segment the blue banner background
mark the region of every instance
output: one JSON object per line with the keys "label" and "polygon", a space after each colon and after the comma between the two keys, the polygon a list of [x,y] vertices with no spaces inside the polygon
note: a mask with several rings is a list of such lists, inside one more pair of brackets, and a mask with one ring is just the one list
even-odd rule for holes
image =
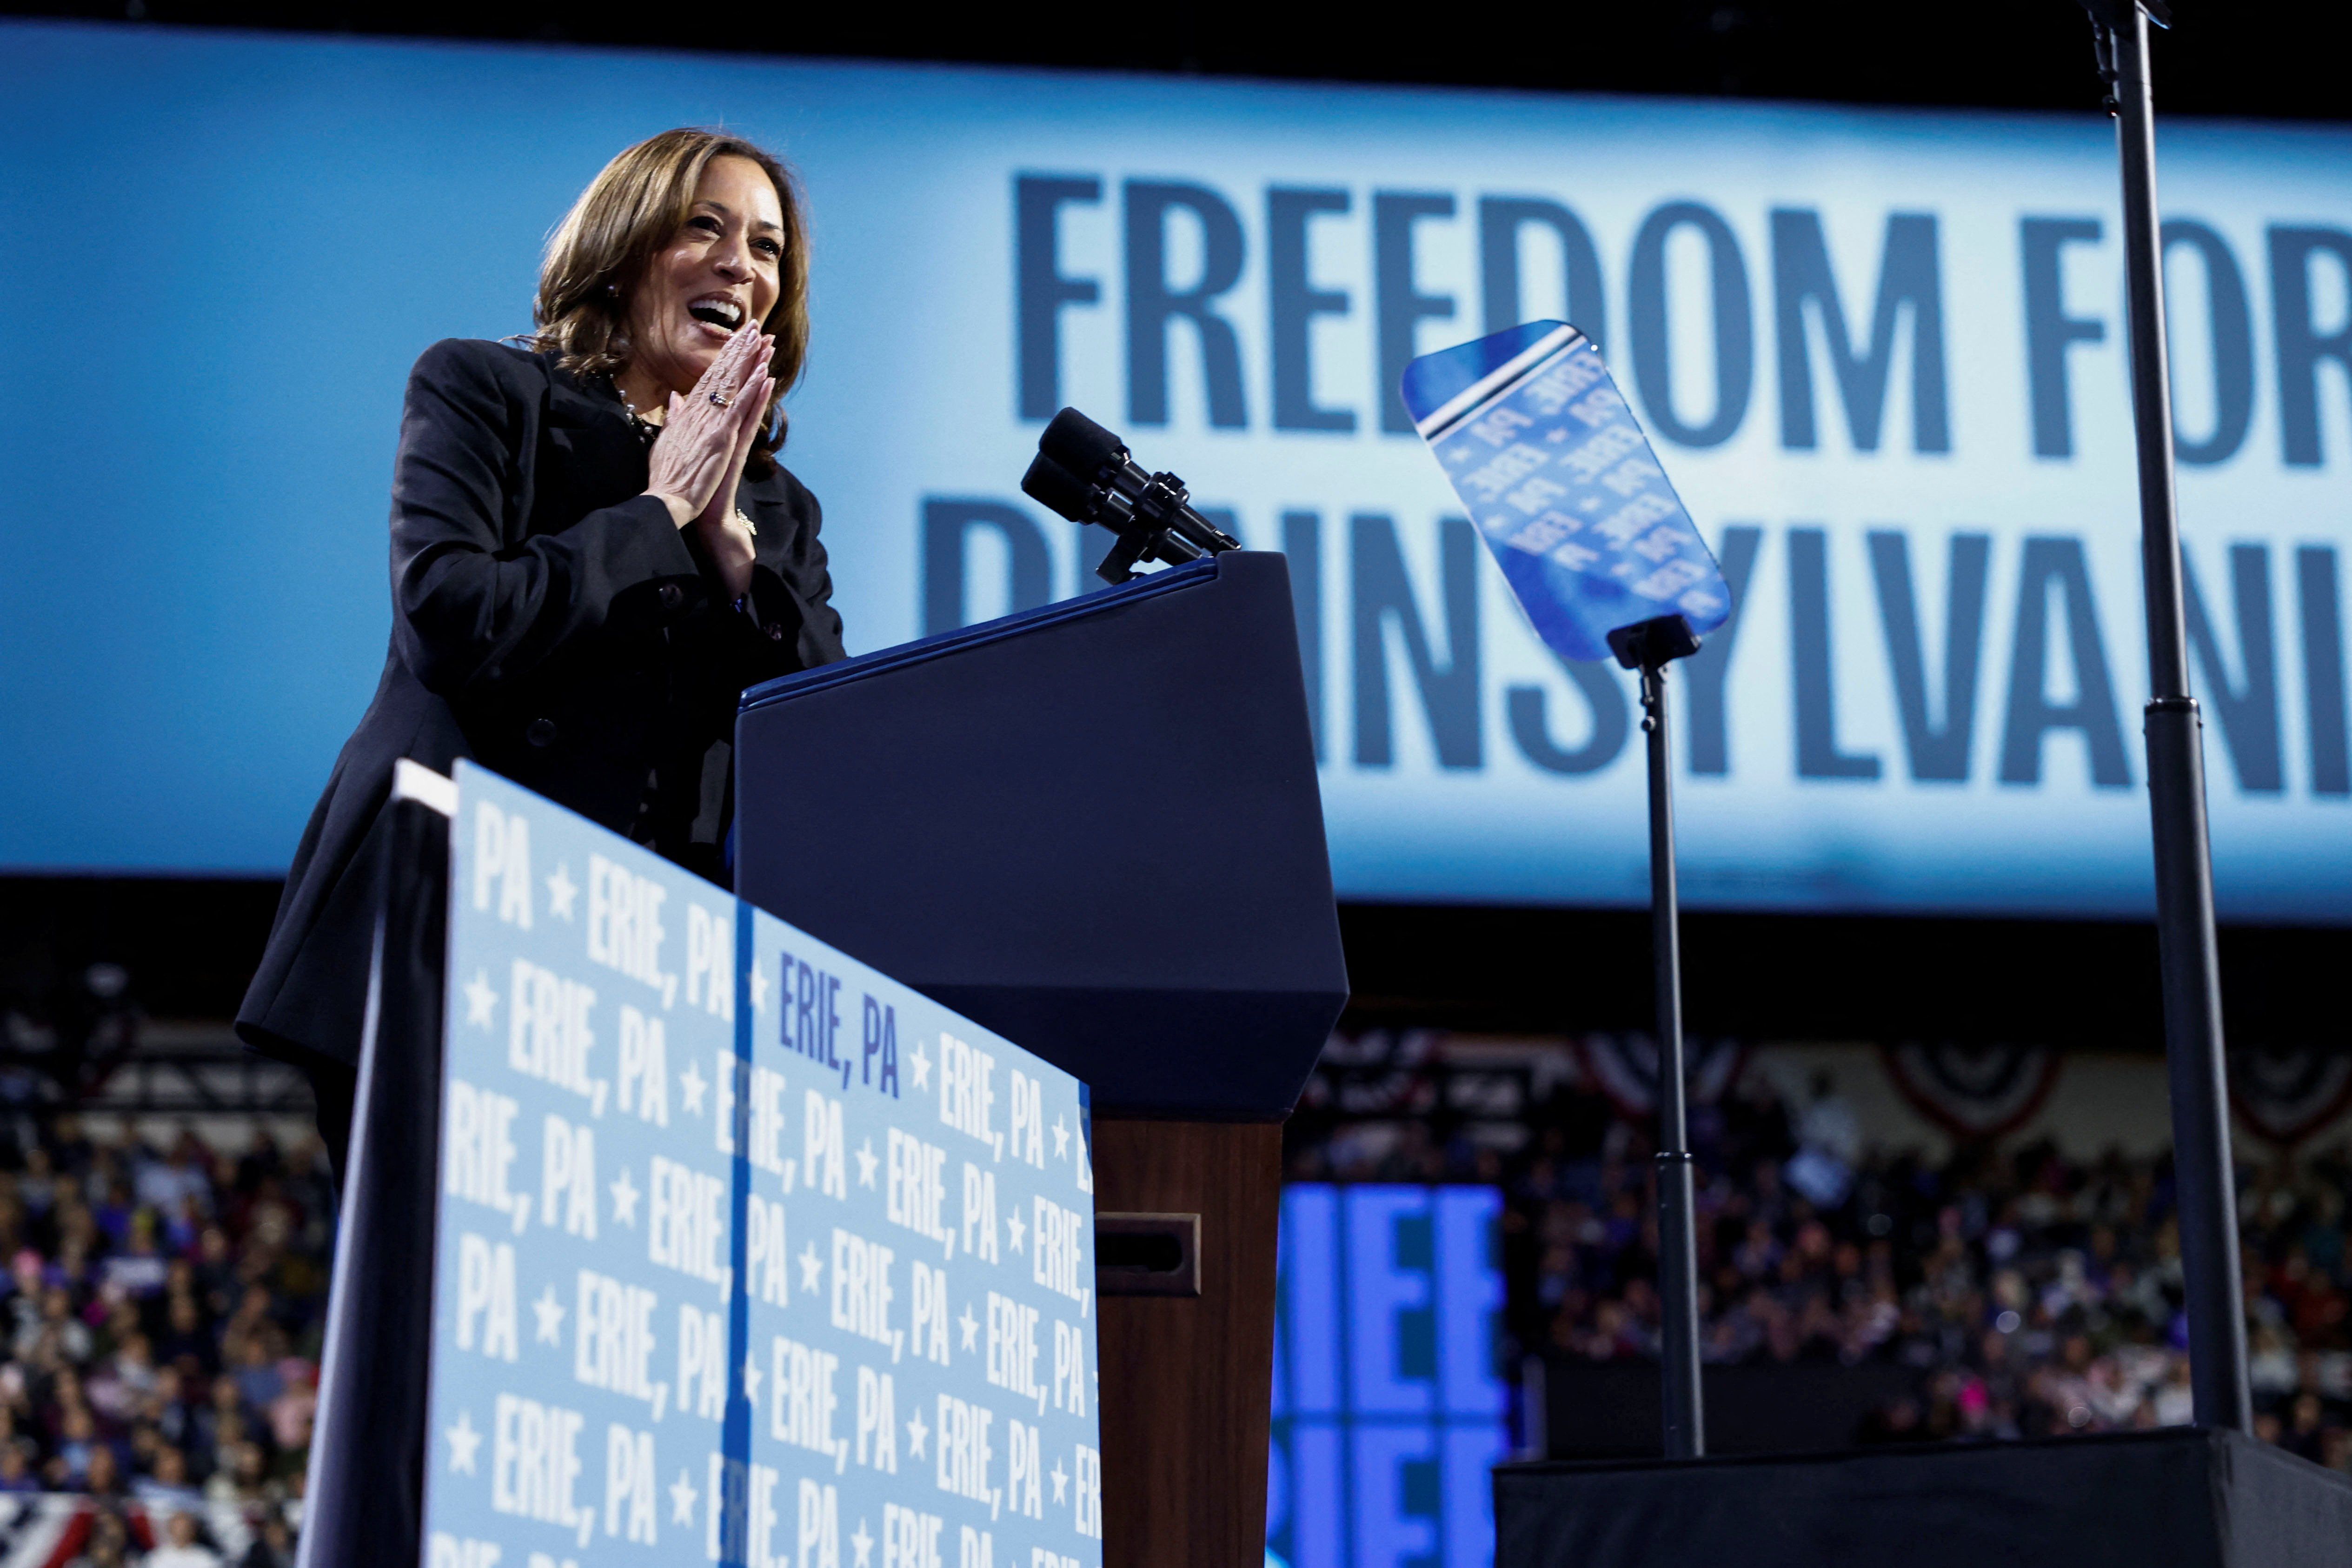
{"label": "blue banner background", "polygon": [[[1147,465],[1178,469],[1251,545],[1288,549],[1302,581],[1337,885],[1349,898],[1638,903],[1643,895],[1641,765],[1622,675],[1560,667],[1528,632],[1392,393],[1410,357],[1536,315],[1571,320],[1599,341],[1742,605],[1681,679],[1684,887],[1695,906],[2130,915],[2151,901],[2137,710],[2145,687],[2111,130],[2106,121],[1265,85],[5,23],[0,43],[0,867],[275,873],[380,670],[386,625],[383,500],[405,369],[431,340],[522,330],[543,235],[614,150],[672,123],[725,123],[778,146],[804,172],[814,209],[815,341],[787,458],[820,494],[852,647],[868,649],[1083,588],[1078,533],[1021,499],[1016,484],[1045,415],[1071,401],[1126,433]],[[2164,122],[2184,531],[2208,633],[2200,645],[2220,905],[2237,919],[2352,920],[2352,779],[2346,757],[2347,478],[2352,457],[2352,132]]]}

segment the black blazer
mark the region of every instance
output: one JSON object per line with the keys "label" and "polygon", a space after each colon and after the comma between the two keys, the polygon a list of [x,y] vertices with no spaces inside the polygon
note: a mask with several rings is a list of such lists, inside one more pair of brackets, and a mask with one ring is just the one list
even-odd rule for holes
{"label": "black blazer", "polygon": [[393,486],[390,556],[394,614],[388,658],[373,700],[339,757],[298,848],[262,963],[239,1011],[237,1032],[252,1047],[295,1061],[356,1064],[382,866],[377,847],[396,761],[407,757],[444,773],[464,755],[714,879],[732,803],[727,754],[738,698],[745,686],[844,657],[814,497],[782,468],[739,488],[739,506],[755,522],[757,560],[749,614],[729,605],[691,531],[676,528],[663,501],[646,496],[649,446],[606,379],[574,377],[546,356],[481,341],[444,340],[421,355],[408,384]]}

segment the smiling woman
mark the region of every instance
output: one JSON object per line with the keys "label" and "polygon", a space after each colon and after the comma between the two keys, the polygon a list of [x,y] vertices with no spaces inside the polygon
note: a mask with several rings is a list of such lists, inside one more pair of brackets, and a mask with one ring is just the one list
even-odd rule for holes
{"label": "smiling woman", "polygon": [[779,401],[799,375],[807,342],[805,228],[793,180],[780,161],[747,141],[715,132],[677,129],[627,149],[598,175],[554,232],[540,278],[535,332],[520,345],[448,339],[425,351],[409,381],[392,490],[392,643],[375,699],[343,749],[299,847],[267,951],[236,1024],[248,1044],[307,1068],[318,1092],[321,1129],[340,1167],[349,1126],[392,773],[404,756],[444,773],[465,755],[723,884],[732,806],[730,740],[736,701],[744,686],[843,657],[815,499],[774,459],[785,434]]}

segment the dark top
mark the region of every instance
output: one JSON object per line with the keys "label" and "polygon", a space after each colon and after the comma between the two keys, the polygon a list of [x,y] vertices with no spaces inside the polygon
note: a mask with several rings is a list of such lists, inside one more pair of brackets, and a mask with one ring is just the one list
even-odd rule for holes
{"label": "dark top", "polygon": [[751,605],[730,605],[691,530],[678,530],[662,500],[646,496],[649,443],[606,379],[567,374],[551,357],[482,341],[446,340],[423,353],[408,383],[391,499],[393,617],[388,658],[373,700],[339,757],[296,853],[265,955],[240,1009],[236,1029],[247,1043],[276,1056],[357,1063],[381,868],[377,848],[396,762],[404,756],[443,773],[466,756],[715,880],[732,803],[729,751],[738,696],[745,686],[844,657],[814,497],[783,468],[740,485],[738,503],[758,530]]}

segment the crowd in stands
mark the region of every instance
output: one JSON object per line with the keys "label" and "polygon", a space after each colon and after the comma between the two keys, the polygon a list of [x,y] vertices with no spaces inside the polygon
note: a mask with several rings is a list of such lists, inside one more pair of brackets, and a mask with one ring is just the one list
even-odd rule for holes
{"label": "crowd in stands", "polygon": [[[1882,1408],[1853,1435],[1859,1442],[2007,1438],[2124,1430],[2189,1421],[2191,1405],[2175,1207],[2168,1162],[2112,1154],[2085,1163],[2048,1146],[1962,1148],[1944,1163],[1864,1148],[1853,1112],[1825,1080],[1793,1114],[1761,1075],[1752,1073],[1718,1104],[1694,1106],[1703,1354],[1713,1363],[1893,1363],[1914,1370],[1913,1394]],[[1444,1113],[1352,1123],[1345,1117],[1302,1117],[1287,1148],[1293,1179],[1496,1182],[1506,1189],[1507,1334],[1514,1349],[1595,1361],[1655,1357],[1660,1322],[1647,1128],[1592,1093],[1560,1092],[1529,1110],[1527,1142],[1507,1153]],[[2341,1146],[2291,1161],[2241,1148],[2240,1211],[2258,1433],[2318,1463],[2352,1471],[2352,1159]]]}
{"label": "crowd in stands", "polygon": [[[74,1492],[92,1500],[70,1532],[71,1563],[96,1568],[142,1562],[151,1568],[290,1568],[317,1395],[317,1371],[330,1260],[333,1200],[323,1152],[311,1138],[287,1148],[262,1128],[236,1148],[214,1148],[189,1128],[161,1147],[61,1117],[42,1127],[27,1117],[14,1138],[0,1132],[0,1494]],[[16,1500],[0,1495],[0,1517],[16,1518]]]}
{"label": "crowd in stands", "polygon": [[[68,1562],[90,1568],[291,1568],[312,1421],[331,1249],[331,1185],[315,1139],[286,1146],[260,1127],[238,1147],[213,1147],[187,1128],[162,1146],[62,1117],[0,1137],[0,1522],[16,1494],[76,1493],[91,1499]],[[1943,1163],[1866,1148],[1851,1110],[1824,1079],[1794,1112],[1752,1072],[1717,1103],[1694,1105],[1703,1353],[1714,1363],[1891,1363],[1910,1370],[1913,1393],[1872,1415],[1855,1439],[1882,1442],[2052,1436],[2184,1423],[2191,1412],[2173,1192],[2163,1160],[2064,1158],[2051,1145],[1964,1147]],[[1524,1137],[1494,1140],[1410,1083],[1370,1116],[1311,1105],[1293,1124],[1286,1159],[1294,1180],[1484,1182],[1505,1189],[1506,1336],[1514,1350],[1593,1361],[1655,1357],[1660,1319],[1647,1127],[1589,1091],[1559,1089],[1517,1110]],[[2260,1435],[2319,1463],[2352,1471],[2352,1161],[2341,1149],[2242,1163],[2239,1209]]]}

